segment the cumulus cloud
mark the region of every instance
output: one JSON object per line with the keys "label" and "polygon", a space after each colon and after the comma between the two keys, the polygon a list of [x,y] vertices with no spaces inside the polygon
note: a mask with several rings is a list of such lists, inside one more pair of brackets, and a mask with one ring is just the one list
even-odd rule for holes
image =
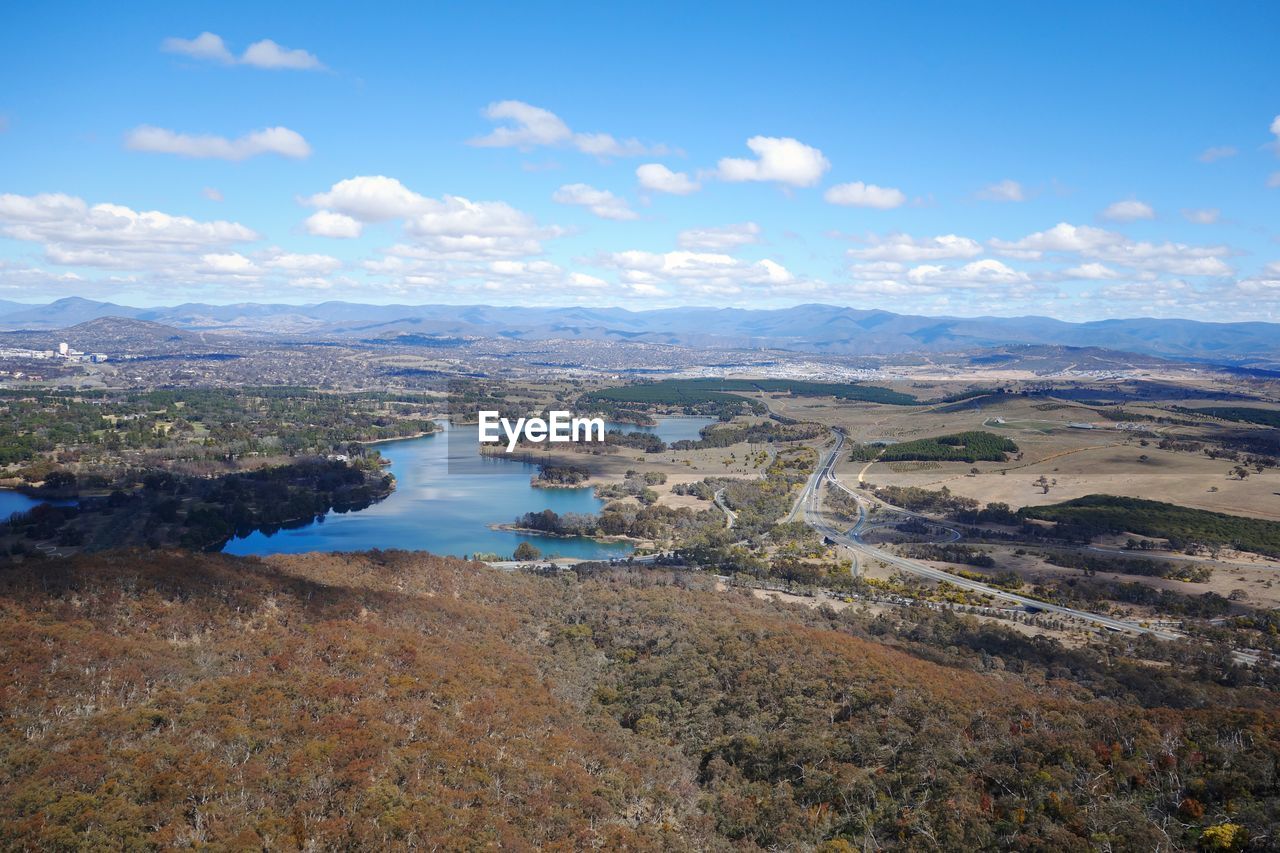
{"label": "cumulus cloud", "polygon": [[201,256],[200,272],[220,276],[256,276],[260,271],[255,263],[242,254],[232,252],[230,253],[212,253]]}
{"label": "cumulus cloud", "polygon": [[661,253],[634,250],[607,254],[599,260],[600,265],[612,267],[618,270],[622,282],[627,285],[651,288],[655,295],[661,285],[676,285],[684,291],[705,295],[723,295],[741,292],[745,288],[765,288],[772,292],[802,283],[782,265],[769,259],[752,262],[739,259],[725,253],[681,251]]}
{"label": "cumulus cloud", "polygon": [[1220,210],[1216,208],[1208,208],[1204,209],[1183,209],[1182,214],[1187,221],[1199,224],[1212,224],[1217,222],[1220,217]]}
{"label": "cumulus cloud", "polygon": [[979,199],[998,202],[1020,202],[1025,200],[1025,192],[1021,184],[1011,179],[1005,179],[985,187],[977,193]]}
{"label": "cumulus cloud", "polygon": [[273,249],[262,261],[263,266],[272,269],[298,274],[305,273],[315,275],[331,273],[341,268],[344,264],[337,258],[322,254],[303,254],[286,252],[278,249]]}
{"label": "cumulus cloud", "polygon": [[406,223],[407,232],[420,235],[466,236],[472,235],[521,238],[547,234],[546,230],[539,227],[532,216],[501,201],[474,201],[458,196],[445,195],[440,199],[427,199],[425,209]]}
{"label": "cumulus cloud", "polygon": [[722,180],[733,182],[759,181],[776,182],[799,187],[814,186],[830,168],[830,163],[820,150],[792,138],[753,136],[745,144],[756,155],[756,159],[736,158],[721,158],[715,174]]}
{"label": "cumulus cloud", "polygon": [[161,49],[166,52],[181,54],[192,58],[232,64],[236,61],[234,56],[229,50],[220,36],[206,31],[202,33],[193,39],[184,39],[176,37],[166,38],[162,43]]}
{"label": "cumulus cloud", "polygon": [[1150,220],[1155,218],[1155,211],[1149,204],[1135,199],[1116,201],[1103,210],[1101,214],[1102,218],[1115,221],[1123,221]]}
{"label": "cumulus cloud", "polygon": [[1003,298],[1025,297],[1039,289],[1030,275],[994,259],[981,259],[958,266],[927,264],[910,267],[894,261],[881,261],[853,264],[848,273],[855,283],[853,289],[855,293],[874,296],[917,296],[946,293],[952,291],[973,292],[998,290]]}
{"label": "cumulus cloud", "polygon": [[1204,163],[1211,163],[1219,160],[1237,156],[1238,150],[1232,146],[1216,146],[1205,149],[1197,158]]}
{"label": "cumulus cloud", "polygon": [[636,170],[637,179],[642,187],[653,191],[679,195],[691,194],[700,188],[700,184],[691,178],[684,172],[675,172],[664,165],[656,163],[640,165]]}
{"label": "cumulus cloud", "polygon": [[174,37],[167,38],[162,42],[161,49],[166,52],[180,54],[195,59],[229,65],[240,64],[270,70],[286,69],[291,70],[323,70],[325,66],[312,54],[304,50],[286,48],[269,39],[264,39],[249,45],[239,58],[234,55],[220,36],[209,32],[203,32],[192,40]]}
{"label": "cumulus cloud", "polygon": [[368,176],[359,176],[337,182],[328,191],[311,196],[306,202],[312,206],[332,210],[365,223],[379,222],[410,216],[425,209],[428,203],[428,198],[408,189],[397,179],[380,175]]}
{"label": "cumulus cloud", "polygon": [[223,193],[215,187],[205,187],[202,191],[202,195],[208,200],[216,202],[222,202],[224,199]]}
{"label": "cumulus cloud", "polygon": [[761,227],[752,221],[716,227],[697,228],[682,230],[677,237],[677,242],[680,248],[688,250],[703,250],[715,252],[726,252],[747,245],[760,243]]}
{"label": "cumulus cloud", "polygon": [[253,230],[237,223],[222,220],[205,222],[182,216],[174,216],[157,211],[136,211],[125,206],[105,203],[90,206],[83,199],[63,194],[43,194],[32,196],[0,193],[0,230],[13,239],[41,242],[51,245],[71,245],[112,249],[127,248],[142,252],[176,249],[183,250],[257,240],[258,236]]}
{"label": "cumulus cloud", "polygon": [[302,49],[288,49],[269,39],[264,39],[250,45],[245,51],[240,60],[243,64],[265,69],[320,70],[324,67],[314,55]]}
{"label": "cumulus cloud", "polygon": [[1062,274],[1066,279],[1093,280],[1112,280],[1124,277],[1121,273],[1103,264],[1096,262],[1090,262],[1066,269]]}
{"label": "cumulus cloud", "polygon": [[609,191],[598,189],[586,184],[579,183],[561,186],[551,197],[558,203],[585,207],[598,217],[618,221],[626,221],[638,218],[638,214],[630,208],[627,202]]}
{"label": "cumulus cloud", "polygon": [[921,238],[916,238],[905,233],[868,237],[866,246],[848,250],[847,255],[865,261],[915,262],[931,260],[975,257],[982,253],[982,246],[976,240],[952,234]]}
{"label": "cumulus cloud", "polygon": [[91,205],[80,198],[64,194],[21,195],[5,194],[0,195],[0,235],[40,245],[46,262],[57,265],[126,271],[130,282],[148,281],[168,285],[181,281],[196,281],[206,274],[233,269],[237,275],[252,271],[254,265],[241,263],[235,245],[259,241],[259,234],[242,224],[223,220],[207,221],[156,211],[138,211],[122,205],[103,203]]}
{"label": "cumulus cloud", "polygon": [[539,146],[569,147],[600,158],[660,155],[669,151],[664,145],[649,146],[633,138],[620,140],[607,133],[575,133],[559,116],[548,110],[515,99],[490,103],[483,112],[485,117],[498,124],[489,134],[469,140],[469,144],[479,147],[513,147],[527,151]]}
{"label": "cumulus cloud", "polygon": [[171,154],[193,158],[238,161],[265,154],[275,154],[289,158],[302,159],[310,156],[311,148],[304,138],[296,132],[284,127],[267,128],[246,134],[233,140],[215,135],[189,135],[162,128],[143,125],[133,130],[126,136],[125,147],[137,151]]}
{"label": "cumulus cloud", "polygon": [[320,210],[308,217],[304,222],[304,226],[308,233],[313,235],[339,239],[348,238],[356,238],[362,235],[363,224],[354,218],[346,215],[326,210]]}
{"label": "cumulus cloud", "polygon": [[0,259],[0,289],[25,294],[30,291],[45,288],[54,288],[64,285],[82,285],[84,281],[83,277],[73,271],[53,272],[42,268]]}
{"label": "cumulus cloud", "polygon": [[406,187],[397,179],[379,175],[356,177],[337,182],[328,190],[303,199],[305,204],[321,209],[306,220],[308,232],[327,236],[358,237],[364,224],[401,220],[408,242],[393,247],[387,254],[422,262],[433,260],[475,261],[536,255],[542,252],[541,240],[561,236],[565,230],[554,226],[542,226],[529,214],[501,201],[475,201],[459,196],[426,197]]}
{"label": "cumulus cloud", "polygon": [[824,199],[832,204],[880,209],[892,209],[900,206],[906,202],[906,196],[900,189],[890,188],[860,182],[853,182],[832,186],[824,194]]}
{"label": "cumulus cloud", "polygon": [[946,285],[968,287],[987,285],[1004,285],[1029,283],[1031,279],[1025,272],[1015,270],[1000,261],[993,259],[982,259],[956,267],[950,267],[938,265],[922,265],[914,267],[907,272],[907,279],[913,283],[931,285]]}
{"label": "cumulus cloud", "polygon": [[1136,269],[1170,273],[1178,275],[1219,276],[1232,274],[1232,269],[1223,259],[1232,253],[1226,246],[1196,246],[1172,242],[1158,243],[1134,241],[1121,234],[1094,227],[1060,223],[1054,227],[1014,241],[995,239],[990,241],[990,246],[1005,256],[1027,260],[1039,260],[1048,255],[1074,255]]}

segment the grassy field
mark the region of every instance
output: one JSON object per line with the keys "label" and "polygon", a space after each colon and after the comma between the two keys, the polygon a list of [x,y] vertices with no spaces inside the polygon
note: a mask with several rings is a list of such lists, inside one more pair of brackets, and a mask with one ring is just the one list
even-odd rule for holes
{"label": "grassy field", "polygon": [[1108,495],[1089,495],[1069,501],[1045,506],[1023,508],[1021,512],[1026,517],[1063,523],[1103,533],[1132,533],[1179,542],[1223,545],[1269,556],[1280,556],[1280,522],[1238,516],[1195,509],[1158,501]]}

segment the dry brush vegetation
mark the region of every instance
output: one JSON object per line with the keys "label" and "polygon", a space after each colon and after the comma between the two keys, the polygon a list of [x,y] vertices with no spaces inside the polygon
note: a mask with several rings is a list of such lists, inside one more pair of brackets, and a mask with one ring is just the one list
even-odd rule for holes
{"label": "dry brush vegetation", "polygon": [[458,560],[395,552],[242,559],[213,555],[120,552],[7,568],[0,576],[0,839],[6,847],[37,849],[145,848],[204,843],[217,847],[328,848],[429,846],[845,849],[843,845],[921,849],[1173,849],[1248,839],[1264,850],[1280,815],[1280,725],[1274,693],[1209,674],[1138,666],[936,613],[891,619],[788,608],[709,588],[706,577],[655,570],[598,569],[547,577],[501,573]]}

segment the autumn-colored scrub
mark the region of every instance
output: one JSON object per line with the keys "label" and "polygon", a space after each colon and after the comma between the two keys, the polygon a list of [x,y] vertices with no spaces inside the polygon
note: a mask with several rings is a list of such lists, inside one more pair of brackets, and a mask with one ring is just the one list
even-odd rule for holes
{"label": "autumn-colored scrub", "polygon": [[208,844],[221,848],[442,848],[824,849],[1185,849],[1271,838],[1280,819],[1280,725],[1274,695],[1263,687],[1226,688],[1207,675],[1123,663],[1114,655],[1092,657],[945,614],[880,618],[764,603],[737,591],[715,591],[712,578],[658,570],[591,569],[548,577],[503,573],[459,560],[398,552],[241,558],[168,552],[113,552],[0,568],[0,847],[25,849],[110,849]]}

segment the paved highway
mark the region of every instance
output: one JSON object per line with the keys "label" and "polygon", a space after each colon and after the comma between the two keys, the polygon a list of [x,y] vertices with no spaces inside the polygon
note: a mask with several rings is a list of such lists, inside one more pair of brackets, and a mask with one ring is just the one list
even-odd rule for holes
{"label": "paved highway", "polygon": [[737,513],[728,507],[723,498],[724,489],[722,488],[715,491],[713,496],[715,504],[725,513],[726,519],[726,529],[732,529],[736,523]]}
{"label": "paved highway", "polygon": [[[1149,627],[1103,615],[1052,604],[997,588],[991,585],[961,577],[910,559],[898,556],[862,542],[859,537],[867,518],[862,498],[839,482],[833,472],[846,439],[844,433],[836,429],[837,441],[821,458],[819,466],[805,486],[796,505],[803,506],[804,520],[826,537],[866,556],[878,559],[912,574],[937,581],[944,581],[960,588],[1016,603],[1030,609],[1076,618],[1111,630],[1151,635],[1168,640],[1182,639],[1181,635],[1164,629]],[[860,516],[855,528],[846,532],[835,528],[826,522],[820,510],[822,489],[828,483],[844,489],[858,501]]]}

